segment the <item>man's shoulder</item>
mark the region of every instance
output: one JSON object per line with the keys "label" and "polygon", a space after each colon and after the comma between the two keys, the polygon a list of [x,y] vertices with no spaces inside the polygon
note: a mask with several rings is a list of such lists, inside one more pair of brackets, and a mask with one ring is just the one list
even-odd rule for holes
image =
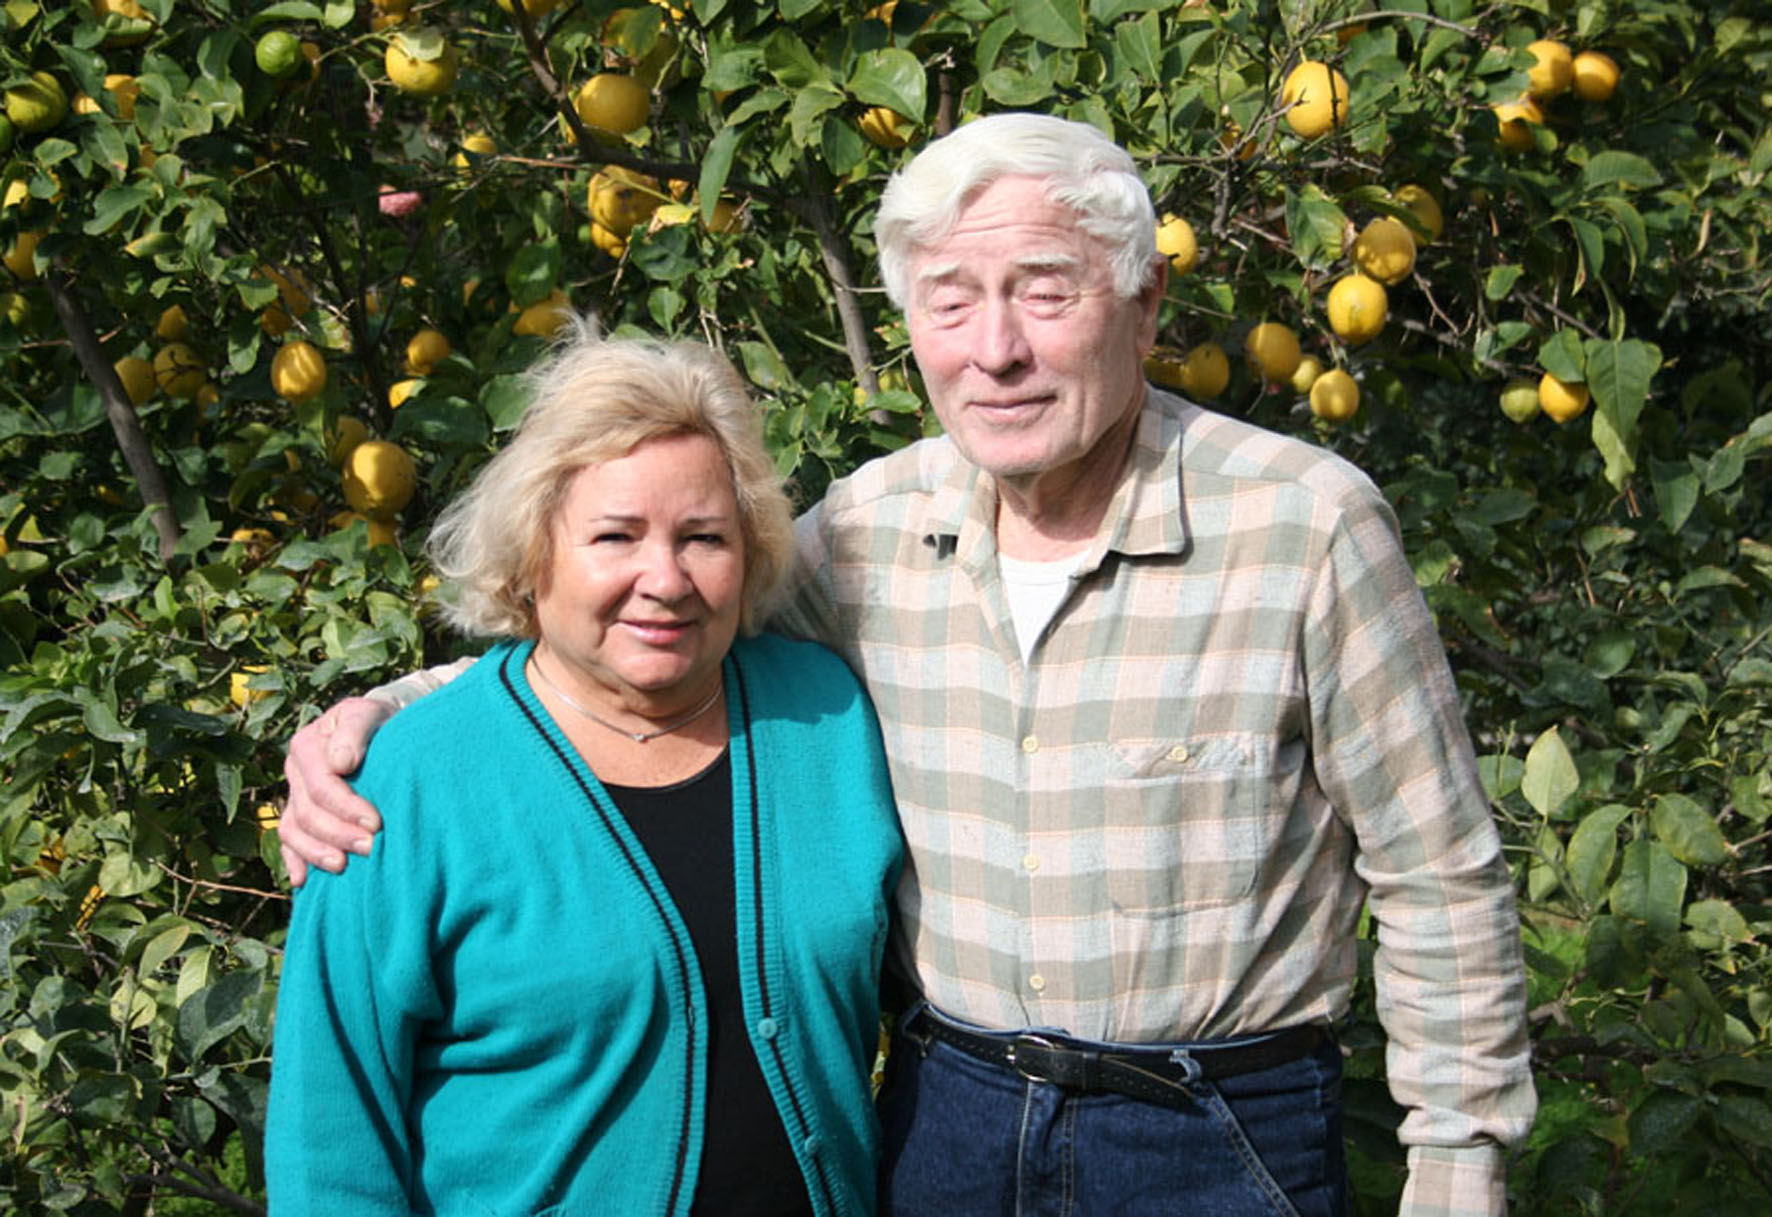
{"label": "man's shoulder", "polygon": [[373,741],[390,750],[434,749],[439,737],[463,729],[481,731],[486,728],[488,700],[507,677],[504,660],[512,654],[513,644],[501,641],[492,647],[460,675],[401,709],[377,733]]}
{"label": "man's shoulder", "polygon": [[1371,504],[1383,498],[1371,478],[1352,462],[1309,441],[1171,398],[1174,404],[1158,407],[1171,410],[1182,428],[1180,463],[1184,479],[1218,479],[1242,485],[1265,483],[1293,487],[1312,496],[1343,504]]}
{"label": "man's shoulder", "polygon": [[821,507],[828,514],[864,513],[896,500],[927,497],[933,494],[950,478],[962,459],[951,440],[944,435],[921,440],[895,452],[868,461],[847,475],[833,482],[826,492]]}

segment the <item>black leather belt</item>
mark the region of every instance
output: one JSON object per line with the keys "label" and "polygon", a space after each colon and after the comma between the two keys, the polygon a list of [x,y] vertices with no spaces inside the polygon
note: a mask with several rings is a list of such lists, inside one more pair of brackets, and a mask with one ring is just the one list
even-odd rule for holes
{"label": "black leather belt", "polygon": [[1193,1101],[1188,1086],[1197,1080],[1223,1078],[1274,1067],[1303,1057],[1323,1041],[1326,1031],[1318,1024],[1299,1025],[1257,1040],[1186,1048],[1106,1051],[1050,1033],[1027,1032],[1012,1036],[981,1035],[959,1028],[926,1011],[904,1029],[912,1038],[940,1040],[980,1060],[1013,1070],[1029,1079],[1084,1092],[1111,1092],[1174,1107]]}

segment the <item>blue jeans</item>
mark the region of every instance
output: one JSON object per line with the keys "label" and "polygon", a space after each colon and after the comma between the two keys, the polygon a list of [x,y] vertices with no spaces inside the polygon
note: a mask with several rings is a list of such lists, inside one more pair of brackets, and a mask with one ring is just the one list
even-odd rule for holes
{"label": "blue jeans", "polygon": [[1074,1093],[975,1058],[943,1042],[918,1040],[914,1017],[894,1035],[879,1103],[885,1138],[881,1185],[881,1217],[1344,1217],[1349,1209],[1342,1141],[1339,1050],[1330,1038],[1302,1058],[1268,1069],[1190,1085],[1193,1102],[1175,1109],[1111,1093]]}

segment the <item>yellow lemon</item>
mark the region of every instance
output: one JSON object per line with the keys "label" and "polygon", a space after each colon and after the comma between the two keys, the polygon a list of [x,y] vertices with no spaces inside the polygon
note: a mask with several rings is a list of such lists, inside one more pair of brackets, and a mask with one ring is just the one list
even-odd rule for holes
{"label": "yellow lemon", "polygon": [[1526,49],[1534,56],[1534,63],[1528,70],[1528,94],[1536,100],[1548,100],[1568,90],[1573,80],[1573,61],[1568,47],[1559,41],[1546,39],[1531,42]]}
{"label": "yellow lemon", "polygon": [[162,347],[156,352],[153,363],[156,380],[162,391],[175,398],[188,400],[194,398],[207,379],[204,362],[194,349],[182,342],[172,342]]}
{"label": "yellow lemon", "polygon": [[1382,217],[1369,222],[1356,238],[1353,249],[1355,261],[1363,272],[1382,283],[1392,285],[1400,282],[1412,272],[1416,257],[1415,241],[1407,225],[1394,218]]}
{"label": "yellow lemon", "polygon": [[1575,93],[1584,101],[1601,102],[1608,100],[1615,90],[1620,78],[1620,67],[1611,57],[1601,52],[1589,50],[1575,56],[1572,62],[1572,82]]}
{"label": "yellow lemon", "polygon": [[1186,353],[1180,367],[1180,378],[1183,391],[1196,398],[1213,398],[1223,391],[1229,383],[1230,371],[1228,359],[1222,348],[1215,342],[1208,341],[1198,344]]}
{"label": "yellow lemon", "polygon": [[351,416],[339,416],[324,435],[328,460],[335,467],[341,467],[353,449],[369,437],[368,427],[360,420]]}
{"label": "yellow lemon", "polygon": [[388,401],[390,409],[396,409],[421,388],[425,382],[422,377],[413,377],[398,381],[388,388]]}
{"label": "yellow lemon", "polygon": [[513,326],[513,334],[540,336],[544,338],[552,337],[569,322],[572,312],[572,307],[566,293],[556,288],[547,298],[526,307],[522,310]]}
{"label": "yellow lemon", "polygon": [[1558,423],[1565,423],[1577,417],[1586,410],[1590,399],[1589,387],[1583,382],[1564,381],[1546,372],[1541,378],[1538,385],[1538,400],[1544,413]]}
{"label": "yellow lemon", "polygon": [[1245,355],[1252,370],[1266,383],[1285,383],[1291,378],[1303,359],[1297,336],[1291,328],[1277,321],[1265,321],[1251,328],[1245,339]]}
{"label": "yellow lemon", "polygon": [[587,200],[592,219],[615,236],[625,239],[636,227],[646,222],[663,200],[658,183],[652,178],[618,166],[607,166],[592,177],[588,187]]}
{"label": "yellow lemon", "polygon": [[1156,230],[1156,250],[1169,258],[1174,273],[1180,275],[1188,274],[1198,263],[1198,245],[1194,231],[1187,221],[1171,213],[1166,213],[1161,219]]}
{"label": "yellow lemon", "polygon": [[46,233],[33,230],[20,232],[0,260],[19,280],[27,282],[35,281],[40,274],[35,261],[35,250]]}
{"label": "yellow lemon", "polygon": [[1359,385],[1347,371],[1337,368],[1322,373],[1311,387],[1309,394],[1310,409],[1315,416],[1329,422],[1338,423],[1348,420],[1357,412],[1360,400]]}
{"label": "yellow lemon", "polygon": [[1167,347],[1156,347],[1143,361],[1145,375],[1149,381],[1165,388],[1178,390],[1182,389],[1180,354]]}
{"label": "yellow lemon", "polygon": [[167,342],[182,341],[189,336],[189,324],[188,319],[181,305],[175,303],[163,309],[156,323],[155,335]]}
{"label": "yellow lemon", "polygon": [[1443,230],[1443,213],[1434,196],[1421,186],[1414,184],[1406,184],[1393,193],[1393,200],[1407,207],[1418,221],[1425,235],[1417,234],[1418,243],[1427,244],[1438,239]]}
{"label": "yellow lemon", "polygon": [[154,394],[156,387],[156,377],[153,365],[149,360],[132,355],[119,358],[113,366],[126,394],[132,403],[138,406],[149,400]]}
{"label": "yellow lemon", "polygon": [[419,376],[427,375],[436,365],[451,354],[452,348],[446,336],[434,328],[424,328],[417,332],[409,342],[406,349],[406,365],[408,370]]}
{"label": "yellow lemon", "polygon": [[254,676],[268,671],[268,665],[256,664],[245,664],[239,669],[231,673],[229,681],[230,699],[237,707],[245,708],[249,703],[259,701],[272,696],[272,690],[250,688],[249,683]]}
{"label": "yellow lemon", "polygon": [[1319,358],[1313,355],[1303,355],[1289,380],[1291,386],[1298,394],[1307,394],[1318,378],[1323,374],[1324,368]]}
{"label": "yellow lemon", "polygon": [[1525,423],[1540,412],[1539,390],[1536,382],[1524,377],[1511,379],[1505,384],[1499,396],[1499,404],[1503,414],[1515,423]]}
{"label": "yellow lemon", "polygon": [[1346,122],[1350,98],[1348,82],[1340,72],[1319,61],[1304,60],[1290,72],[1283,83],[1281,97],[1287,123],[1300,136],[1308,139],[1317,137]]}
{"label": "yellow lemon", "polygon": [[280,822],[280,812],[276,805],[271,803],[263,803],[256,806],[254,810],[254,817],[262,832],[275,832]]}
{"label": "yellow lemon", "polygon": [[595,247],[612,258],[619,259],[625,255],[627,244],[626,239],[593,220],[589,226],[590,240]]}
{"label": "yellow lemon", "polygon": [[21,134],[35,134],[48,130],[62,121],[69,109],[68,99],[60,82],[48,72],[35,71],[27,82],[7,88],[4,93],[4,113]]}
{"label": "yellow lemon", "polygon": [[1515,101],[1497,104],[1492,108],[1498,123],[1498,142],[1510,151],[1527,151],[1533,149],[1537,143],[1531,126],[1543,124],[1543,114],[1536,102],[1530,97],[1523,97]]}
{"label": "yellow lemon", "polygon": [[434,58],[424,59],[414,54],[419,42],[415,35],[430,31],[415,31],[411,34],[397,34],[389,40],[383,63],[390,79],[401,92],[428,98],[446,93],[453,87],[459,71],[459,58],[453,45],[443,42],[441,51]]}
{"label": "yellow lemon", "polygon": [[463,137],[460,145],[462,150],[454,156],[452,163],[456,168],[465,170],[472,167],[472,162],[468,154],[472,153],[477,157],[489,157],[496,154],[498,150],[496,142],[492,137],[482,132],[473,132]]}
{"label": "yellow lemon", "polygon": [[905,147],[916,124],[889,107],[875,106],[865,111],[858,121],[858,126],[864,136],[878,147],[889,150],[895,150]]}
{"label": "yellow lemon", "polygon": [[273,389],[281,396],[293,402],[307,401],[317,395],[326,387],[328,373],[324,356],[318,348],[303,339],[282,345],[272,360],[271,377]]}
{"label": "yellow lemon", "polygon": [[1383,285],[1363,274],[1353,273],[1338,280],[1330,289],[1327,300],[1327,311],[1331,329],[1345,341],[1353,345],[1362,344],[1372,339],[1383,329],[1388,313],[1388,298]]}
{"label": "yellow lemon", "polygon": [[347,458],[343,467],[343,490],[347,502],[356,511],[373,518],[387,519],[410,503],[416,488],[416,470],[411,457],[400,447],[390,442],[371,439],[358,444]]}
{"label": "yellow lemon", "polygon": [[116,17],[115,27],[103,38],[103,44],[109,46],[124,46],[138,44],[146,38],[153,20],[136,0],[91,0],[93,15],[101,25],[110,25],[106,18]]}
{"label": "yellow lemon", "polygon": [[574,107],[582,123],[594,132],[617,137],[641,128],[650,116],[650,92],[644,85],[630,75],[606,72],[593,76],[580,87],[574,98]]}

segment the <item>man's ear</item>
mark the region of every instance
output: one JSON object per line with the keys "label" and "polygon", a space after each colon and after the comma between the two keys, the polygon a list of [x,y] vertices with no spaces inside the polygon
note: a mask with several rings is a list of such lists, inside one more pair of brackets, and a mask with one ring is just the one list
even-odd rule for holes
{"label": "man's ear", "polygon": [[1160,304],[1164,297],[1169,267],[1168,259],[1160,255],[1153,259],[1150,280],[1136,297],[1140,309],[1138,350],[1141,357],[1148,355],[1155,344]]}

